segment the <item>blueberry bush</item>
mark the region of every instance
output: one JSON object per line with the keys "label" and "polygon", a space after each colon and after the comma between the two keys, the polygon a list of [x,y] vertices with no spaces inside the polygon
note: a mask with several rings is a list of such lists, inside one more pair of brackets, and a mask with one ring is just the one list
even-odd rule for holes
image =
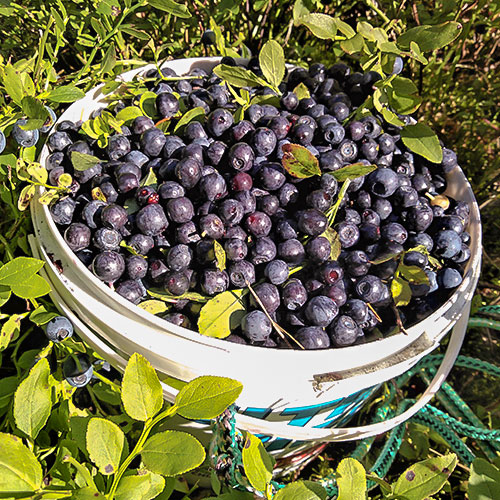
{"label": "blueberry bush", "polygon": [[[211,489],[187,482],[183,475],[196,468],[211,470],[206,450],[191,433],[167,430],[170,417],[213,420],[235,401],[242,389],[239,382],[207,374],[181,387],[174,404],[165,403],[159,377],[145,358],[134,353],[121,375],[73,334],[73,326],[49,300],[50,285],[41,274],[44,262],[32,257],[30,203],[47,204],[69,247],[105,282],[132,302],[181,326],[197,325],[200,333],[273,348],[282,343],[308,349],[346,346],[374,333],[377,323],[376,336],[400,330],[429,313],[428,295],[435,309],[461,281],[462,264],[468,260],[467,208],[441,195],[446,186],[442,174],[459,163],[473,186],[488,234],[484,242],[485,265],[474,305],[498,303],[500,254],[497,244],[498,216],[500,58],[497,51],[500,10],[495,2],[343,2],[323,0],[189,1],[183,4],[170,0],[34,0],[27,5],[0,2],[0,364],[0,498],[197,498],[246,499],[254,494],[233,490],[213,475]],[[470,469],[460,463],[440,437],[409,423],[396,470],[384,479],[367,472],[375,458],[370,454],[362,463],[346,457],[351,447],[330,448],[282,490],[271,484],[273,461],[253,435],[243,437],[243,470],[253,491],[275,499],[326,498],[326,491],[313,480],[335,471],[339,499],[367,498],[367,480],[377,483],[369,498],[499,498],[499,464],[478,457]],[[494,429],[499,427],[498,386],[475,375],[461,389],[480,418]],[[83,123],[52,127],[59,114],[101,82],[110,106]],[[159,70],[164,60],[202,56],[224,57],[211,75],[197,73],[184,78]],[[499,346],[494,331],[473,329],[464,345],[465,353],[496,361]],[[125,87],[115,80],[117,74],[153,62],[157,69]],[[44,166],[37,161],[45,140],[52,152]],[[237,313],[241,328],[232,332],[229,318]],[[351,277],[352,290],[339,285],[343,273]],[[144,259],[152,247],[164,250],[154,259]],[[102,159],[117,164],[114,171],[101,169]],[[307,279],[309,261],[318,270],[313,279]],[[228,170],[214,168],[225,153]],[[199,154],[214,167],[199,168]],[[234,65],[240,56],[250,60],[244,67]],[[287,314],[273,314],[281,300]],[[202,197],[189,199],[195,185]],[[189,151],[181,157],[173,152],[181,147]],[[152,287],[141,286],[147,272]],[[166,163],[155,161],[167,149]],[[125,226],[133,213],[133,229]],[[163,233],[177,242],[171,247]]]}

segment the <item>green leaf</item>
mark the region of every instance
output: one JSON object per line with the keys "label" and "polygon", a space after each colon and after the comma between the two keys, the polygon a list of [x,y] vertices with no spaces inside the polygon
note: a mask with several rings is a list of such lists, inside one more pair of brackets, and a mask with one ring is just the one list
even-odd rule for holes
{"label": "green leaf", "polygon": [[12,493],[19,492],[36,491],[41,487],[43,478],[41,465],[40,464],[31,450],[24,446],[20,438],[10,434],[0,433],[0,491]]}
{"label": "green leaf", "polygon": [[221,271],[224,271],[226,268],[226,254],[222,245],[216,240],[214,240],[214,251],[216,260],[216,264],[217,268]]}
{"label": "green leaf", "polygon": [[158,180],[155,173],[152,168],[150,168],[146,177],[142,179],[140,183],[140,187],[149,186],[156,186],[158,182]]}
{"label": "green leaf", "polygon": [[136,106],[128,106],[120,110],[116,115],[116,119],[125,123],[133,122],[138,116],[144,116],[140,108]]}
{"label": "green leaf", "polygon": [[193,380],[184,386],[179,392],[176,398],[177,413],[185,418],[192,419],[210,419],[214,418],[224,411],[227,407],[235,401],[240,394],[243,387],[241,383],[226,377],[212,376],[202,376]]}
{"label": "green leaf", "polygon": [[331,248],[330,256],[330,260],[337,261],[341,251],[341,244],[340,239],[337,232],[333,228],[329,227],[319,236],[325,237],[329,241]]}
{"label": "green leaf", "polygon": [[416,42],[412,41],[410,43],[410,53],[413,58],[419,62],[424,65],[428,64],[428,61],[423,54],[419,46]]}
{"label": "green leaf", "polygon": [[161,292],[157,290],[147,289],[148,294],[155,298],[162,300],[168,303],[175,303],[180,300],[187,299],[191,301],[202,303],[207,302],[207,297],[195,292],[188,292],[179,296],[175,296],[171,294],[165,292]]}
{"label": "green leaf", "polygon": [[40,163],[36,162],[32,162],[27,166],[26,170],[28,173],[35,181],[43,184],[47,182],[48,178],[48,172]]}
{"label": "green leaf", "polygon": [[321,39],[333,39],[337,32],[337,24],[335,21],[335,19],[330,16],[325,14],[315,13],[311,13],[306,15],[305,15],[300,18],[300,23],[304,25],[317,37]]}
{"label": "green leaf", "polygon": [[17,206],[20,211],[24,211],[28,208],[31,201],[36,193],[36,187],[32,184],[24,186],[19,196]]}
{"label": "green leaf", "polygon": [[406,265],[401,263],[398,267],[399,273],[407,280],[412,283],[417,284],[429,284],[429,279],[424,270],[417,266],[412,266]]}
{"label": "green leaf", "polygon": [[283,153],[282,164],[286,171],[291,175],[298,178],[308,178],[317,175],[321,175],[321,171],[318,160],[306,147],[295,144],[286,144],[282,146]]}
{"label": "green leaf", "polygon": [[4,69],[4,73],[3,84],[5,89],[7,93],[16,104],[21,105],[22,100],[24,96],[22,78],[21,80],[20,72],[14,68],[11,64],[7,64]]}
{"label": "green leaf", "polygon": [[73,166],[75,170],[80,171],[84,171],[88,169],[93,167],[103,161],[92,155],[87,154],[76,151],[71,151],[71,161]]}
{"label": "green leaf", "polygon": [[148,40],[151,38],[146,32],[138,30],[129,26],[121,26],[120,31],[132,36],[141,40]]}
{"label": "green leaf", "polygon": [[242,454],[242,460],[245,472],[246,475],[251,485],[258,491],[265,491],[267,485],[272,478],[272,473],[275,462],[272,457],[268,454],[259,438],[247,432]]}
{"label": "green leaf", "polygon": [[52,406],[51,397],[51,390],[48,378],[50,374],[50,367],[47,359],[43,358],[31,369],[27,378],[23,380],[15,392],[13,413],[18,428],[33,439],[35,439],[41,429],[42,429],[49,418]]}
{"label": "green leaf", "polygon": [[296,0],[294,4],[293,11],[293,17],[294,25],[296,26],[300,26],[302,18],[306,16],[310,13],[309,9],[305,6],[304,1],[305,0]]}
{"label": "green leaf", "polygon": [[84,97],[85,93],[80,89],[72,85],[68,85],[57,87],[49,92],[47,99],[50,101],[58,103],[71,103],[76,101]]}
{"label": "green leaf", "polygon": [[74,490],[73,489],[70,499],[73,500],[104,500],[107,498],[92,487],[86,487]]}
{"label": "green leaf", "polygon": [[160,475],[150,472],[144,473],[143,471],[139,474],[124,476],[120,481],[115,496],[115,500],[150,500],[154,498],[162,492],[165,486],[165,479]]}
{"label": "green leaf", "polygon": [[326,213],[328,220],[328,226],[332,226],[334,222],[339,208],[352,180],[348,179],[342,183],[342,187],[341,187],[337,196],[337,200],[333,206]]}
{"label": "green leaf", "polygon": [[259,54],[259,63],[265,78],[274,87],[278,87],[284,78],[285,72],[285,61],[283,48],[280,44],[273,40],[270,40],[264,44]]}
{"label": "green leaf", "polygon": [[360,33],[356,33],[353,37],[346,40],[340,41],[340,45],[343,51],[351,55],[362,51],[364,47],[365,42],[363,37]]}
{"label": "green leaf", "polygon": [[116,54],[115,43],[111,42],[103,58],[101,65],[101,70],[102,74],[111,73],[116,64]]}
{"label": "green leaf", "polygon": [[27,124],[21,127],[22,129],[27,130],[34,130],[42,127],[49,116],[49,114],[47,110],[39,100],[31,96],[26,96],[22,99],[21,106],[24,114],[27,116],[28,120]]}
{"label": "green leaf", "polygon": [[469,500],[497,500],[500,496],[500,470],[489,462],[481,458],[476,458],[472,464],[469,480],[468,493]]}
{"label": "green leaf", "polygon": [[198,321],[198,330],[200,334],[217,338],[224,338],[231,334],[231,326],[238,325],[243,316],[246,312],[246,308],[243,302],[243,297],[247,291],[240,289],[236,290],[231,290],[218,294],[212,298],[202,307]]}
{"label": "green leaf", "polygon": [[306,98],[310,98],[310,94],[309,90],[305,85],[305,84],[301,82],[295,87],[293,91],[296,95],[299,100]]}
{"label": "green leaf", "polygon": [[7,321],[3,324],[0,333],[0,351],[2,351],[8,346],[10,342],[18,338],[20,331],[21,324],[21,320],[28,314],[24,313],[22,314],[12,314],[8,317]]}
{"label": "green leaf", "polygon": [[50,285],[48,283],[45,279],[38,275],[34,275],[27,281],[21,282],[11,285],[11,289],[14,294],[21,298],[26,299],[32,299],[43,296],[47,294],[51,291]]}
{"label": "green leaf", "polygon": [[383,254],[376,259],[370,261],[372,265],[378,265],[389,261],[399,256],[403,252],[398,252],[390,253],[392,252],[388,252]]}
{"label": "green leaf", "polygon": [[356,164],[351,164],[334,171],[328,173],[334,176],[338,182],[343,182],[348,179],[353,180],[366,175],[377,169],[377,165],[367,165],[360,163],[354,163]]}
{"label": "green leaf", "polygon": [[190,18],[191,14],[185,5],[179,4],[171,0],[148,0],[148,4],[155,8],[166,12],[180,18]]}
{"label": "green leaf", "polygon": [[407,305],[410,301],[412,296],[410,287],[408,282],[396,275],[391,282],[391,294],[394,300],[396,306],[403,306]]}
{"label": "green leaf", "polygon": [[125,411],[128,415],[136,420],[145,421],[157,414],[161,409],[163,402],[163,394],[161,384],[155,371],[147,359],[135,352],[130,358],[124,373],[122,385],[122,399]]}
{"label": "green leaf", "polygon": [[437,136],[429,126],[420,123],[413,125],[406,125],[400,132],[403,143],[412,151],[422,156],[433,163],[441,163],[443,156],[442,149]]}
{"label": "green leaf", "polygon": [[157,115],[156,108],[156,97],[157,97],[155,93],[150,91],[145,91],[141,96],[139,101],[139,105],[144,114],[152,118],[153,118]]}
{"label": "green leaf", "polygon": [[88,423],[86,435],[86,446],[91,460],[95,463],[102,475],[110,475],[116,473],[120,464],[120,458],[122,454],[125,438],[123,431],[114,423],[109,420],[101,418],[92,418]]}
{"label": "green leaf", "polygon": [[197,467],[202,464],[205,458],[205,450],[199,441],[194,437],[187,433],[178,431],[165,431],[154,435],[147,440],[141,452],[143,462],[145,467],[152,472],[160,474],[164,476],[175,476],[184,473]]}
{"label": "green leaf", "polygon": [[10,287],[4,285],[0,285],[0,307],[1,307],[9,300],[11,295],[11,291]]}
{"label": "green leaf", "polygon": [[0,285],[14,286],[19,283],[28,281],[44,266],[44,261],[28,257],[17,257],[0,268]]}
{"label": "green leaf", "polygon": [[393,495],[406,498],[404,500],[420,500],[436,493],[442,488],[457,465],[457,458],[455,454],[451,453],[446,455],[425,460],[417,463],[408,468],[398,479],[393,487]]}
{"label": "green leaf", "polygon": [[339,491],[338,496],[338,500],[365,500],[367,488],[366,481],[366,473],[364,468],[360,462],[352,458],[345,458],[338,465],[336,473],[336,478]]}
{"label": "green leaf", "polygon": [[213,72],[231,85],[238,87],[242,87],[267,86],[267,82],[253,73],[253,72],[242,67],[236,66],[235,67],[221,64],[214,68]]}
{"label": "green leaf", "polygon": [[461,34],[462,26],[459,22],[449,21],[444,23],[436,25],[423,25],[412,28],[407,31],[400,36],[397,41],[398,46],[407,51],[412,41],[418,44],[421,50],[425,52],[442,48],[452,42]]}
{"label": "green leaf", "polygon": [[279,489],[273,500],[325,500],[327,496],[326,492],[320,484],[309,481],[298,481],[288,484],[285,488]]}
{"label": "green leaf", "polygon": [[193,121],[200,121],[205,115],[205,110],[201,107],[196,107],[191,109],[184,114],[179,120],[174,128],[174,132]]}
{"label": "green leaf", "polygon": [[167,311],[168,310],[168,306],[163,301],[159,300],[147,300],[145,301],[140,303],[138,306],[142,309],[152,314],[159,314]]}

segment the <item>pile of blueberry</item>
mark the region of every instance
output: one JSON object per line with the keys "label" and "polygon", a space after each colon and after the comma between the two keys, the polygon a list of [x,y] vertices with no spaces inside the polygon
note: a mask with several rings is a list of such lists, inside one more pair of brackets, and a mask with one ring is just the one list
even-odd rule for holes
{"label": "pile of blueberry", "polygon": [[[240,108],[223,80],[196,67],[182,80],[170,69],[162,70],[165,81],[154,71],[147,72],[147,88],[156,94],[155,116],[139,116],[111,135],[104,149],[82,131],[81,124],[63,120],[47,141],[51,152],[46,164],[52,184],[65,172],[73,176],[72,194],[57,201],[49,208],[68,245],[94,274],[135,305],[148,298],[148,290],[159,289],[170,296],[181,296],[164,316],[166,321],[194,329],[202,304],[184,295],[195,292],[209,299],[228,290],[251,287],[246,316],[226,340],[268,347],[298,347],[286,337],[278,334],[277,324],[306,349],[343,347],[393,333],[426,317],[445,301],[462,280],[464,266],[470,256],[468,227],[470,215],[469,205],[441,194],[446,190],[446,172],[458,167],[455,153],[443,147],[443,162],[436,165],[409,151],[400,140],[400,127],[388,124],[378,114],[347,120],[370,93],[380,76],[375,72],[357,73],[340,63],[328,68],[318,63],[292,70],[280,87],[280,98],[267,88],[249,88],[250,96],[260,101],[244,110],[244,120],[234,121]],[[331,260],[331,241],[323,235],[328,228],[327,213],[336,202],[340,187],[332,172],[354,163],[377,165],[377,170],[352,180],[332,225],[342,246],[339,257]],[[306,147],[319,161],[321,174],[303,180],[287,173],[282,164],[284,144],[296,144]],[[411,300],[406,307],[395,308],[390,284],[400,264],[423,270],[427,279],[422,283],[410,282]],[[73,151],[95,156],[103,161],[83,171],[73,169],[71,158]],[[194,107],[202,107],[205,116],[173,132],[181,116]],[[122,99],[110,107],[113,114],[139,101]],[[214,241],[224,250],[228,268],[223,269],[216,257]],[[249,69],[261,75],[257,60],[250,60]],[[311,96],[299,98],[294,91],[298,86]],[[145,183],[153,172],[157,183]],[[225,63],[232,66],[235,61],[225,57]],[[170,121],[166,133],[161,127]]]}

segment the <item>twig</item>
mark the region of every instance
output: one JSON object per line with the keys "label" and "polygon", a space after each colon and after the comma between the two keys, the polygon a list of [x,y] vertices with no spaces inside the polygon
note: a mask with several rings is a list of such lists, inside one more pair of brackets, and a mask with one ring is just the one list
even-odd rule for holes
{"label": "twig", "polygon": [[305,349],[295,338],[277,323],[273,319],[270,315],[266,308],[256,293],[251,286],[250,282],[245,278],[246,285],[248,289],[255,299],[261,308],[264,313],[268,318],[275,329],[282,339],[289,343],[285,337],[285,334],[292,339],[301,349]]}

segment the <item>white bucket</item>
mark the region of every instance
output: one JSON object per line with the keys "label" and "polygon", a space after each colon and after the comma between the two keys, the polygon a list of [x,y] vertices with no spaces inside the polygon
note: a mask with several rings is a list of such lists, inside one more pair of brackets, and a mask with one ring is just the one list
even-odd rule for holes
{"label": "white bucket", "polygon": [[[243,383],[243,391],[238,400],[237,425],[262,437],[270,451],[278,457],[286,457],[324,441],[342,441],[359,439],[387,431],[410,417],[426,404],[444,381],[458,354],[465,332],[470,304],[480,272],[481,252],[481,230],[479,209],[469,184],[462,171],[458,167],[448,175],[448,194],[456,199],[466,201],[471,207],[471,222],[468,230],[471,235],[471,258],[466,267],[463,282],[445,304],[423,321],[409,328],[406,333],[347,348],[313,351],[281,350],[235,344],[223,340],[205,337],[193,331],[173,325],[139,308],[112,291],[89,271],[65,243],[45,206],[35,202],[31,204],[35,236],[31,241],[35,255],[47,262],[43,272],[52,286],[52,298],[61,311],[70,317],[82,338],[119,369],[123,369],[129,356],[137,352],[147,357],[162,378],[165,397],[171,402],[177,394],[175,381],[188,381],[198,376],[209,374],[230,377]],[[453,327],[453,332],[443,364],[426,392],[414,406],[398,417],[381,423],[359,428],[338,428],[354,414],[382,383],[409,370],[424,356],[436,348],[445,334]],[[107,105],[99,85],[64,112],[58,120],[87,120],[93,111]],[[220,58],[200,58],[171,61],[165,64],[182,76],[195,66],[209,70],[217,64]],[[155,66],[151,65],[121,74],[119,78],[125,82]],[[50,151],[44,146],[39,160],[44,164]]]}

